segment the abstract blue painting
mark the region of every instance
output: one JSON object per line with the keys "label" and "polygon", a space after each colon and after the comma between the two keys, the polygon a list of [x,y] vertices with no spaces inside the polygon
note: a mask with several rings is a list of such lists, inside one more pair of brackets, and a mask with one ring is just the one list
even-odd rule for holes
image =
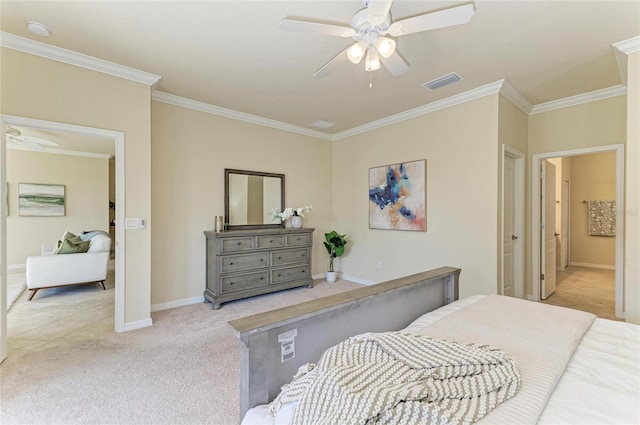
{"label": "abstract blue painting", "polygon": [[369,173],[369,228],[374,229],[384,229],[426,231],[426,160],[415,161],[370,168]]}

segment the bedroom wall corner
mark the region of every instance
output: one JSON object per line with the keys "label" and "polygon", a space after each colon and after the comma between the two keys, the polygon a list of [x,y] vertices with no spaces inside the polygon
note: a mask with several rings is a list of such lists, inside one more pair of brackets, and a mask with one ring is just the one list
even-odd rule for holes
{"label": "bedroom wall corner", "polygon": [[[460,297],[480,293],[488,294],[496,293],[496,272],[497,197],[496,182],[498,178],[498,93],[476,100],[333,142],[332,163],[333,222],[336,231],[349,234],[349,242],[346,253],[337,265],[337,271],[369,281],[380,282],[445,265],[462,268],[460,284]],[[427,159],[427,232],[369,229],[368,168],[420,159]],[[380,260],[382,269],[375,267]]]}
{"label": "bedroom wall corner", "polygon": [[640,51],[627,55],[627,73],[628,77],[627,86],[628,93],[627,98],[626,156],[625,197],[625,279],[625,320],[632,323],[640,324],[640,260],[640,209],[640,152],[640,123],[638,119],[640,115]]}
{"label": "bedroom wall corner", "polygon": [[[513,103],[501,94],[498,101],[498,154],[497,209],[498,213],[496,218],[497,220],[497,271],[496,290],[499,295],[502,291],[503,249],[502,250],[504,237],[502,218],[503,203],[502,202],[502,183],[504,166],[504,162],[502,145],[508,146],[524,154],[526,159],[528,144],[528,115],[519,108]],[[518,235],[521,243],[524,248],[523,252],[524,258],[521,260],[523,264],[527,254],[527,240],[524,234]],[[527,200],[525,195],[523,210],[526,211]],[[524,171],[526,175],[526,160],[524,161]],[[527,274],[525,270],[525,283]]]}
{"label": "bedroom wall corner", "polygon": [[312,253],[312,275],[326,271],[327,256],[322,244],[323,234],[331,229],[331,142],[324,140],[258,125],[152,100],[152,208],[154,212],[151,301],[154,310],[194,303],[202,299],[206,283],[206,256],[204,231],[214,229],[214,215],[224,215],[224,169],[228,168],[285,174],[285,202],[288,207],[313,206],[313,210],[304,219],[304,227],[315,228]]}

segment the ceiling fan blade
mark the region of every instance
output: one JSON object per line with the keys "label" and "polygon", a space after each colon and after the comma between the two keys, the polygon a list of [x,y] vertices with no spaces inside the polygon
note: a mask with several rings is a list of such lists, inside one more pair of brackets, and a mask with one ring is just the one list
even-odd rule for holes
{"label": "ceiling fan blade", "polygon": [[337,66],[348,60],[347,51],[353,45],[350,45],[338,54],[313,74],[314,77],[323,77],[327,75],[333,71]]}
{"label": "ceiling fan blade", "polygon": [[400,75],[404,73],[409,69],[409,65],[405,61],[398,53],[396,50],[389,58],[385,58],[380,54],[380,58],[382,62],[392,75],[396,76]]}
{"label": "ceiling fan blade", "polygon": [[284,31],[307,32],[317,34],[344,37],[352,37],[356,33],[354,29],[350,27],[328,24],[305,21],[290,19],[283,19],[278,26]]}
{"label": "ceiling fan blade", "polygon": [[27,142],[47,146],[59,146],[58,144],[52,141],[45,139],[33,136],[21,136],[20,139],[22,139]]}
{"label": "ceiling fan blade", "polygon": [[370,24],[374,25],[378,25],[382,23],[385,19],[388,14],[392,4],[394,0],[370,0],[368,6],[367,5],[368,11],[367,19]]}
{"label": "ceiling fan blade", "polygon": [[6,139],[11,141],[15,144],[33,150],[43,151],[44,147],[34,141],[28,139],[24,137],[18,137],[7,134]]}
{"label": "ceiling fan blade", "polygon": [[468,23],[475,12],[474,8],[472,4],[466,4],[464,5],[443,10],[429,13],[393,22],[389,29],[388,34],[395,36],[399,36],[440,28]]}

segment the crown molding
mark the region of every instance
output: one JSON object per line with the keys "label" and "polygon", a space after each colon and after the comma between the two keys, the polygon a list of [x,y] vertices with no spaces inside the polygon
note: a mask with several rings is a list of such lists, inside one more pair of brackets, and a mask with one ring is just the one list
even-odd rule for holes
{"label": "crown molding", "polygon": [[4,31],[0,31],[0,46],[60,62],[76,66],[114,76],[140,83],[153,87],[160,81],[161,76],[135,69],[97,58],[37,41],[18,36]]}
{"label": "crown molding", "polygon": [[155,90],[153,89],[151,99],[155,101],[202,112],[223,117],[246,122],[289,132],[299,134],[330,141],[333,139],[330,134],[325,133],[286,123],[254,115],[233,110],[186,98]]}
{"label": "crown molding", "polygon": [[27,147],[9,144],[5,147],[10,150],[15,150],[32,152],[37,153],[53,154],[84,157],[103,159],[109,159],[113,156],[109,154],[103,154],[90,152],[78,151],[59,149],[45,148],[45,147],[41,150],[34,149]]}
{"label": "crown molding", "polygon": [[500,89],[500,93],[525,113],[528,115],[534,107],[532,103],[518,91],[506,80],[502,80],[502,86]]}
{"label": "crown molding", "polygon": [[638,52],[640,51],[640,35],[619,42],[613,43],[612,46],[616,49],[627,55]]}
{"label": "crown molding", "polygon": [[565,98],[534,105],[529,115],[531,115],[573,106],[627,94],[627,90],[626,86],[619,85]]}
{"label": "crown molding", "polygon": [[613,49],[617,63],[621,79],[623,85],[627,85],[627,61],[628,63],[627,55],[640,51],[640,35],[635,37],[611,44]]}
{"label": "crown molding", "polygon": [[488,95],[495,94],[499,92],[504,80],[500,80],[495,82],[443,99],[406,111],[393,115],[359,126],[340,132],[334,134],[332,138],[334,141],[349,137],[393,124],[424,115],[457,105],[487,96]]}

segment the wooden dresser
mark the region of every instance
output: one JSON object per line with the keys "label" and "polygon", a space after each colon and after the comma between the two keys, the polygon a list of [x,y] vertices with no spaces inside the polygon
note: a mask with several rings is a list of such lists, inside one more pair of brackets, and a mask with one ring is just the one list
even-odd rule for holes
{"label": "wooden dresser", "polygon": [[277,228],[276,229],[242,230],[219,232],[205,231],[206,241],[206,289],[204,293],[205,299],[213,304],[213,309],[219,309],[222,303],[230,301],[301,286],[312,287],[313,281],[311,277],[311,252],[314,228]]}

